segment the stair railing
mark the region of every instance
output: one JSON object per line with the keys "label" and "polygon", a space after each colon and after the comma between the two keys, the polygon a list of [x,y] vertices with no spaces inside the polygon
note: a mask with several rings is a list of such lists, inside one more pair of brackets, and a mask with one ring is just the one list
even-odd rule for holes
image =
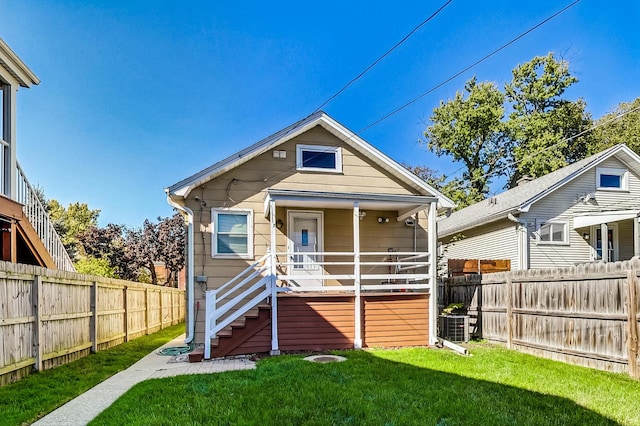
{"label": "stair railing", "polygon": [[75,272],[73,264],[58,234],[55,229],[45,208],[41,203],[37,193],[29,182],[19,164],[17,166],[17,182],[16,201],[22,204],[24,213],[54,261],[59,270]]}
{"label": "stair railing", "polygon": [[267,253],[232,279],[217,289],[206,291],[205,328],[205,358],[209,359],[211,355],[211,341],[216,337],[217,333],[229,325],[271,295],[271,286],[273,281],[270,276],[271,270],[271,254]]}

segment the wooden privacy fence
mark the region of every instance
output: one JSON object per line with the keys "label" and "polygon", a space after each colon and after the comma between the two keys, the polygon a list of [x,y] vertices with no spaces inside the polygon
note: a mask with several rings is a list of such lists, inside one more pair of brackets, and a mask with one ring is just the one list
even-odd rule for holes
{"label": "wooden privacy fence", "polygon": [[471,332],[480,337],[493,341],[505,342],[509,348],[549,358],[608,371],[627,372],[634,378],[639,378],[638,354],[639,298],[638,276],[640,272],[640,259],[624,262],[587,264],[570,268],[517,271],[479,276],[455,277],[446,280],[444,289],[445,303],[464,303],[470,316]]}
{"label": "wooden privacy fence", "polygon": [[185,294],[183,290],[42,268],[34,266],[0,262],[0,386],[15,381],[35,370],[45,370],[136,338],[184,321],[185,315]]}

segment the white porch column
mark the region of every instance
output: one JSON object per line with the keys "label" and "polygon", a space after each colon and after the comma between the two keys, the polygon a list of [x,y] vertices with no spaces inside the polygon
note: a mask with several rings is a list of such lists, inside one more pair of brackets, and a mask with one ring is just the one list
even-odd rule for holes
{"label": "white porch column", "polygon": [[437,229],[436,227],[437,205],[436,201],[430,204],[428,215],[428,247],[430,263],[429,268],[430,293],[429,302],[429,336],[430,344],[435,345],[437,342],[437,320],[438,316],[437,285]]}
{"label": "white porch column", "polygon": [[360,216],[359,203],[354,201],[353,216],[353,231],[354,271],[354,276],[355,298],[354,305],[355,318],[354,316],[355,327],[354,348],[358,349],[362,348],[362,329],[361,284],[360,257]]}
{"label": "white porch column", "polygon": [[608,237],[608,227],[606,223],[602,223],[601,226],[601,245],[602,261],[607,262],[609,261],[608,256],[608,248],[609,244]]}
{"label": "white porch column", "polygon": [[270,265],[271,306],[272,337],[270,355],[280,355],[278,337],[278,316],[277,295],[276,278],[277,270],[276,266],[277,261],[276,244],[276,206],[274,200],[269,200],[270,224],[270,255],[269,259]]}
{"label": "white porch column", "polygon": [[633,219],[633,227],[634,249],[634,256],[640,256],[640,230],[639,221],[640,219],[636,217],[636,218]]}

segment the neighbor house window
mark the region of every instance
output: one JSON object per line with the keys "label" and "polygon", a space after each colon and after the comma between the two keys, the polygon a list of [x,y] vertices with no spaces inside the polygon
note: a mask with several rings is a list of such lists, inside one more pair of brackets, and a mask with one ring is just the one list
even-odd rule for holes
{"label": "neighbor house window", "polygon": [[624,169],[606,168],[597,168],[596,172],[597,188],[600,190],[628,190],[628,171]]}
{"label": "neighbor house window", "polygon": [[538,233],[538,244],[567,244],[568,240],[567,223],[563,222],[553,222],[549,223],[543,223],[540,227]]}
{"label": "neighbor house window", "polygon": [[341,148],[332,146],[302,145],[297,145],[296,154],[296,164],[298,170],[340,172],[342,172],[342,167]]}
{"label": "neighbor house window", "polygon": [[213,227],[212,238],[212,257],[218,257],[253,258],[253,210],[231,209],[218,209],[214,208],[212,211],[212,222]]}

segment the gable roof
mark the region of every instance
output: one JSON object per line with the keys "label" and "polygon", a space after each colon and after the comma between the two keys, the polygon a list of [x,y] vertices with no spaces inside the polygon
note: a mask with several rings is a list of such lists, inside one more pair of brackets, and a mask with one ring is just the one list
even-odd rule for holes
{"label": "gable roof", "polygon": [[28,88],[32,85],[36,85],[41,82],[38,78],[11,49],[0,37],[0,67],[7,71],[12,77],[16,79],[20,86]]}
{"label": "gable roof", "polygon": [[439,237],[447,236],[506,218],[510,213],[516,215],[522,212],[527,212],[533,204],[604,161],[614,156],[640,176],[640,157],[631,150],[624,144],[619,144],[594,155],[576,162],[536,179],[479,202],[453,213],[449,217],[442,219],[438,222],[438,233]]}
{"label": "gable roof", "polygon": [[274,148],[319,125],[343,142],[396,177],[401,181],[420,191],[438,198],[440,207],[445,208],[452,208],[455,203],[431,186],[342,125],[322,111],[318,111],[295,123],[222,160],[199,172],[176,183],[165,189],[170,197],[186,198],[193,189]]}

